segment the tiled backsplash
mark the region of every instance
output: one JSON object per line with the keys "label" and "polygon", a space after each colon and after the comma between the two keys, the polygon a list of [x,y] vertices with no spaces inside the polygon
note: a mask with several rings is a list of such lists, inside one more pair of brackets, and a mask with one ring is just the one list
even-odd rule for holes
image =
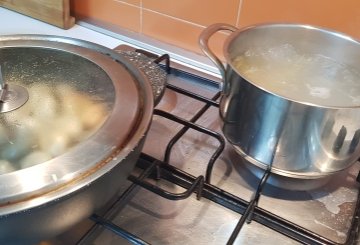
{"label": "tiled backsplash", "polygon": [[[238,27],[242,27],[258,23],[271,22],[288,22],[309,24],[333,29],[360,39],[360,0],[333,0],[251,0],[72,0],[72,10],[77,18],[88,17],[109,24],[127,29],[201,54],[198,44],[198,36],[205,27],[213,23],[224,22]],[[227,35],[219,32],[211,41],[211,45],[217,53],[221,53],[222,44]]]}

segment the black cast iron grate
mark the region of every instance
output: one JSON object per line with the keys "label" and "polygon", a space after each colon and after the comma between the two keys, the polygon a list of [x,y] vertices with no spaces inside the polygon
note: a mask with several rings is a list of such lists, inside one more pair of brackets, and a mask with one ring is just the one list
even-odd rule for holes
{"label": "black cast iron grate", "polygon": [[[132,182],[131,186],[123,193],[103,215],[93,214],[90,219],[94,221],[95,225],[89,231],[77,244],[85,244],[89,237],[93,236],[96,230],[102,227],[111,231],[134,244],[149,244],[149,243],[123,229],[110,221],[109,217],[117,210],[119,206],[124,206],[135,188],[139,186],[170,200],[178,200],[185,199],[195,193],[198,199],[203,197],[234,211],[242,215],[228,240],[227,244],[233,244],[241,229],[246,222],[255,221],[294,240],[306,244],[339,244],[272,213],[257,206],[263,188],[266,184],[267,179],[271,174],[271,166],[266,170],[257,187],[250,202],[244,200],[211,184],[211,175],[214,163],[224,149],[225,141],[221,135],[195,123],[212,106],[219,107],[217,100],[220,96],[220,92],[210,99],[170,84],[168,83],[167,88],[202,102],[206,104],[189,120],[185,120],[176,116],[160,110],[154,109],[154,115],[168,119],[183,125],[183,127],[170,141],[166,149],[164,160],[161,161],[143,153],[135,166],[143,171],[139,176],[128,176]],[[211,157],[208,163],[205,175],[196,177],[189,174],[171,165],[169,161],[172,149],[175,144],[190,128],[215,138],[220,144]],[[158,56],[143,50],[135,50],[153,58],[156,63],[164,62],[166,65],[158,64],[162,67],[169,73],[185,76],[190,76],[194,79],[203,80],[207,79],[170,67],[170,60],[169,55]],[[359,192],[356,206],[350,229],[346,240],[344,244],[354,244],[358,238],[359,232],[360,202],[360,192]],[[183,193],[171,193],[161,188],[146,181],[147,177],[157,180],[163,179],[186,189]],[[210,81],[205,82],[213,84],[216,82]],[[360,173],[357,179],[360,179]]]}

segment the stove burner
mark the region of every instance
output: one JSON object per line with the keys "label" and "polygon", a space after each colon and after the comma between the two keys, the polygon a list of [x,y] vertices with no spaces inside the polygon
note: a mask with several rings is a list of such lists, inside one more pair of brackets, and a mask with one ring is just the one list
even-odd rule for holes
{"label": "stove burner", "polygon": [[[156,109],[154,111],[154,116],[166,119],[183,126],[169,142],[165,151],[164,160],[162,161],[144,153],[142,153],[136,167],[142,172],[137,175],[132,175],[128,178],[132,183],[128,188],[102,215],[94,214],[90,219],[96,223],[77,244],[86,244],[91,238],[97,234],[98,230],[102,227],[129,241],[134,244],[149,244],[147,241],[129,232],[112,222],[111,219],[121,209],[128,204],[129,200],[139,186],[167,199],[174,200],[181,200],[190,197],[192,193],[196,193],[197,199],[205,198],[241,215],[227,243],[232,245],[245,224],[254,221],[294,240],[306,244],[338,244],[338,243],[296,224],[296,220],[292,221],[283,218],[265,209],[258,206],[259,201],[262,195],[266,190],[273,175],[270,168],[267,169],[260,174],[255,190],[249,202],[225,190],[218,187],[212,183],[212,172],[216,160],[224,149],[225,141],[222,135],[196,123],[207,111],[213,107],[217,108],[219,105],[217,101],[220,96],[220,91],[211,99],[183,89],[171,84],[167,84],[167,89],[204,103],[204,106],[188,120],[179,117],[164,111]],[[172,165],[170,159],[174,146],[184,135],[190,129],[210,136],[218,141],[218,146],[211,155],[206,168],[205,175],[194,176]],[[358,239],[358,233],[360,209],[360,195],[358,192],[357,203],[345,244],[351,244]],[[171,74],[180,74],[183,76],[190,76],[204,82],[206,78],[196,76],[170,66],[170,62],[167,61],[165,65],[161,65],[164,70]],[[163,180],[186,189],[179,194],[171,192],[153,183],[158,180]],[[149,55],[147,51],[139,51],[155,59],[153,54]],[[206,82],[214,84],[213,80]]]}

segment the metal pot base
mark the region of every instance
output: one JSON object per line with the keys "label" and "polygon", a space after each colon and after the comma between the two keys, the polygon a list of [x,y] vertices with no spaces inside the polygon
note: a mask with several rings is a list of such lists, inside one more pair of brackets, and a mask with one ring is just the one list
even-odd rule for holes
{"label": "metal pot base", "polygon": [[[267,184],[275,188],[279,188],[284,190],[293,191],[308,191],[316,189],[322,187],[328,183],[332,179],[337,176],[337,174],[315,178],[309,179],[299,178],[298,174],[296,179],[292,176],[287,176],[279,174],[272,170],[272,173],[268,179]],[[247,155],[241,155],[237,148],[233,155],[233,159],[238,159],[235,168],[239,173],[250,185],[255,182],[258,183],[264,174],[267,167],[266,165],[260,163]],[[258,163],[256,164],[249,161],[249,159]],[[253,187],[256,188],[256,186]]]}
{"label": "metal pot base", "polygon": [[[307,170],[302,170],[302,172],[298,172],[290,171],[285,170],[274,167],[271,167],[271,172],[277,175],[278,175],[290,178],[301,179],[321,179],[337,173],[342,171],[328,172],[310,172]],[[243,159],[252,164],[265,171],[268,167],[268,165],[261,162],[253,158],[245,153],[239,146],[235,145],[233,145],[233,146],[235,150]]]}

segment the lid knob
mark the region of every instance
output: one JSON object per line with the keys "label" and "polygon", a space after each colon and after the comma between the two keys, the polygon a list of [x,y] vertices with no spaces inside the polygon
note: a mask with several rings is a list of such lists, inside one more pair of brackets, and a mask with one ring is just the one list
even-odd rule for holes
{"label": "lid knob", "polygon": [[8,86],[6,82],[3,78],[1,66],[0,64],[0,102],[3,103],[5,102],[5,97],[8,90]]}
{"label": "lid knob", "polygon": [[23,87],[18,85],[13,84],[11,85],[7,84],[3,76],[1,66],[0,64],[0,113],[7,112],[14,110],[20,107],[26,103],[29,97],[27,90]]}

